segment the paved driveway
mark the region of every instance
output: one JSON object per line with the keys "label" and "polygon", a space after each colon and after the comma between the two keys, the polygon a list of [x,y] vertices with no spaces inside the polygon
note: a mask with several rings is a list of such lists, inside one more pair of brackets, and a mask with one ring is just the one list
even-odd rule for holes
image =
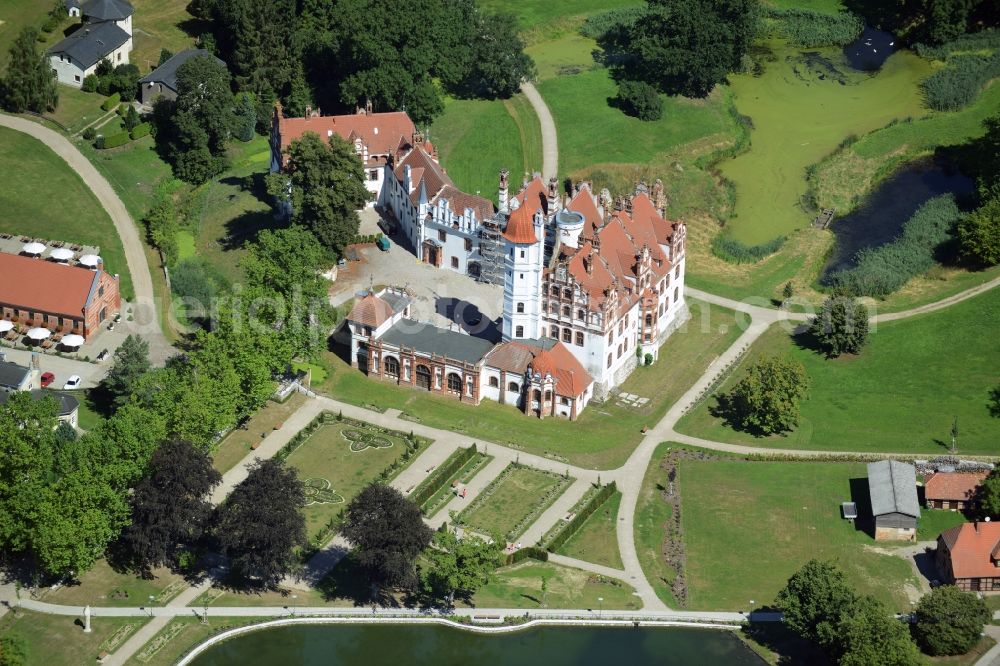
{"label": "paved driveway", "polygon": [[[106,374],[110,365],[110,358],[99,364],[72,359],[49,354],[39,354],[41,372],[51,372],[55,375],[55,379],[50,388],[61,389],[65,381],[72,375],[79,375],[83,379],[82,388],[90,388],[97,385]],[[0,347],[0,353],[5,354],[7,361],[13,362],[26,366],[30,363],[32,352],[22,349],[13,349],[6,347]]]}

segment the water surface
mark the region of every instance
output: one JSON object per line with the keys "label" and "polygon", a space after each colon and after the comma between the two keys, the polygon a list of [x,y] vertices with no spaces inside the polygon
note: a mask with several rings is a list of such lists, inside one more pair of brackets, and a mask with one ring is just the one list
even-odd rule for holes
{"label": "water surface", "polygon": [[729,631],[680,628],[630,628],[542,627],[503,635],[484,635],[442,626],[426,625],[293,625],[253,632],[215,646],[195,660],[195,666],[400,666],[644,666],[698,665],[759,666],[760,659]]}
{"label": "water surface", "polygon": [[875,71],[880,69],[884,63],[897,48],[895,37],[889,32],[878,30],[866,25],[861,35],[854,41],[844,47],[843,52],[846,60],[851,67],[860,71]]}

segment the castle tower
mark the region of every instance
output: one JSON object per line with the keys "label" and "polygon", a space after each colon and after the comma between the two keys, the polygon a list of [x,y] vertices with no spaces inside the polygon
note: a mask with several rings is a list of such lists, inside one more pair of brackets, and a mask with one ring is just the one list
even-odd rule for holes
{"label": "castle tower", "polygon": [[543,219],[541,211],[529,205],[518,206],[515,198],[510,203],[511,212],[504,234],[505,267],[502,335],[504,341],[541,337],[542,280],[544,253]]}
{"label": "castle tower", "polygon": [[547,212],[549,216],[555,215],[560,209],[560,201],[558,181],[555,177],[549,178],[548,187],[548,205]]}
{"label": "castle tower", "polygon": [[500,170],[499,175],[499,187],[498,194],[499,212],[508,212],[509,200],[509,170],[505,168]]}

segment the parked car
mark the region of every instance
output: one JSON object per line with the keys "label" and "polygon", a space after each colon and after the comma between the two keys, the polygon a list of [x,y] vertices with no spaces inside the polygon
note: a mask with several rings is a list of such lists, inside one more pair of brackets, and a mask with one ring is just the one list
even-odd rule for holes
{"label": "parked car", "polygon": [[82,382],[82,378],[77,375],[73,375],[68,378],[64,385],[62,389],[70,390],[79,388]]}
{"label": "parked car", "polygon": [[41,376],[41,387],[45,388],[52,384],[55,379],[54,373],[48,372],[44,372]]}
{"label": "parked car", "polygon": [[387,236],[380,236],[376,242],[377,247],[382,251],[385,252],[389,250],[391,246],[391,242]]}

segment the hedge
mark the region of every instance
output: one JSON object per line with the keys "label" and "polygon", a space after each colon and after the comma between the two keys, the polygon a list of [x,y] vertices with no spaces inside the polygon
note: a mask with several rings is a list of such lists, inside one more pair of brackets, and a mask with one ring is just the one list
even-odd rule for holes
{"label": "hedge", "polygon": [[111,110],[116,107],[120,102],[120,93],[115,93],[110,96],[102,103],[101,108],[106,112]]}
{"label": "hedge", "polygon": [[778,251],[784,244],[786,237],[780,236],[766,243],[750,246],[719,233],[713,240],[711,245],[712,253],[717,257],[730,263],[741,264],[758,262]]}
{"label": "hedge", "polygon": [[141,123],[133,128],[130,135],[133,140],[141,138],[146,136],[150,134],[151,127],[150,123]]}
{"label": "hedge", "polygon": [[543,562],[547,562],[550,554],[545,549],[535,546],[529,546],[518,550],[506,556],[503,566],[510,566],[526,559],[534,559]]}
{"label": "hedge", "polygon": [[103,147],[104,149],[108,149],[118,147],[127,144],[131,139],[127,132],[120,132],[118,133],[104,136]]}
{"label": "hedge", "polygon": [[617,490],[616,483],[612,482],[603,486],[579,509],[571,520],[549,540],[544,549],[550,552],[555,552],[560,548],[581,528],[588,518],[596,512]]}
{"label": "hedge", "polygon": [[447,461],[435,470],[409,497],[417,506],[421,507],[441,489],[447,480],[477,455],[477,448],[475,444],[470,447],[459,449],[458,454]]}

